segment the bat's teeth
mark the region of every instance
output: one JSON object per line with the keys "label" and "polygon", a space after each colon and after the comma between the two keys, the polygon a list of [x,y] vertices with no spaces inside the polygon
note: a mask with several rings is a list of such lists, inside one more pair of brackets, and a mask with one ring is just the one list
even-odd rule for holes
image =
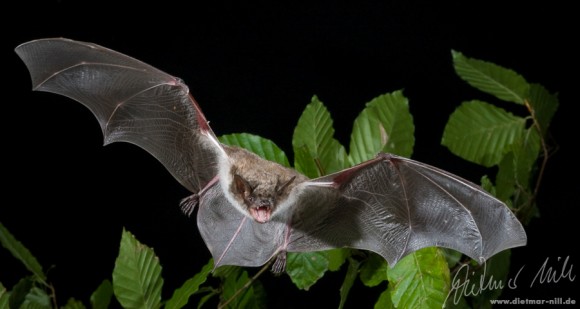
{"label": "bat's teeth", "polygon": [[263,207],[251,207],[250,209],[250,213],[255,220],[260,223],[264,223],[270,220],[271,211],[270,207],[261,206]]}

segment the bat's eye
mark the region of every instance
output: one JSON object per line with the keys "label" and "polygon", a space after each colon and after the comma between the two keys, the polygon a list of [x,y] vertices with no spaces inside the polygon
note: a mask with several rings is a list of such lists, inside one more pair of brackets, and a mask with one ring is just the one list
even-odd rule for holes
{"label": "bat's eye", "polygon": [[256,199],[252,196],[248,196],[247,199],[248,201],[253,203],[255,200]]}

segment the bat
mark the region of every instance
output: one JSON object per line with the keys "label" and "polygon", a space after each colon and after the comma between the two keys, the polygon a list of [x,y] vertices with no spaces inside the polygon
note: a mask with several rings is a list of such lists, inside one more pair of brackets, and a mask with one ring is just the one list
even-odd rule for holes
{"label": "bat", "polygon": [[391,267],[404,256],[421,248],[435,246],[454,249],[481,263],[502,250],[525,245],[527,240],[523,227],[507,206],[475,184],[435,167],[389,153],[379,153],[375,158],[350,168],[315,179],[310,179],[294,170],[266,160],[244,149],[220,143],[187,86],[179,79],[131,57],[95,44],[60,38],[35,40],[19,45],[15,50],[29,70],[34,90],[50,92],[66,96],[83,104],[95,115],[103,132],[105,144],[124,141],[139,146],[159,160],[178,182],[193,193],[181,201],[181,209],[190,216],[197,207],[197,223],[199,231],[214,259],[214,265],[261,266],[274,258],[273,272],[284,271],[287,252],[306,252],[345,247],[372,251],[382,255]]}

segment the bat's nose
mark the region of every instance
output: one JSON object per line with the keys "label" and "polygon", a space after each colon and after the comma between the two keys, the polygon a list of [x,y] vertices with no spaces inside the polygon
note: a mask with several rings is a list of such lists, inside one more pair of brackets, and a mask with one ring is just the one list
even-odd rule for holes
{"label": "bat's nose", "polygon": [[271,207],[272,205],[271,201],[268,199],[261,199],[256,203],[258,207]]}
{"label": "bat's nose", "polygon": [[271,207],[274,205],[274,201],[270,198],[258,198],[256,202],[254,204],[259,207]]}

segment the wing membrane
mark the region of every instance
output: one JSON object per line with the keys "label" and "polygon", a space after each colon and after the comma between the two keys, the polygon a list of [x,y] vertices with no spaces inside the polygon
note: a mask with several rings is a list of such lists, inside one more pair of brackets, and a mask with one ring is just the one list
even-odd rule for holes
{"label": "wing membrane", "polygon": [[157,158],[179,182],[192,192],[198,192],[217,172],[217,156],[224,152],[219,149],[217,141],[198,105],[190,95],[187,86],[178,79],[138,60],[98,45],[64,39],[44,39],[28,42],[17,47],[16,51],[29,69],[35,90],[57,93],[71,98],[88,107],[98,120],[104,135],[104,144],[120,141],[136,144]]}

